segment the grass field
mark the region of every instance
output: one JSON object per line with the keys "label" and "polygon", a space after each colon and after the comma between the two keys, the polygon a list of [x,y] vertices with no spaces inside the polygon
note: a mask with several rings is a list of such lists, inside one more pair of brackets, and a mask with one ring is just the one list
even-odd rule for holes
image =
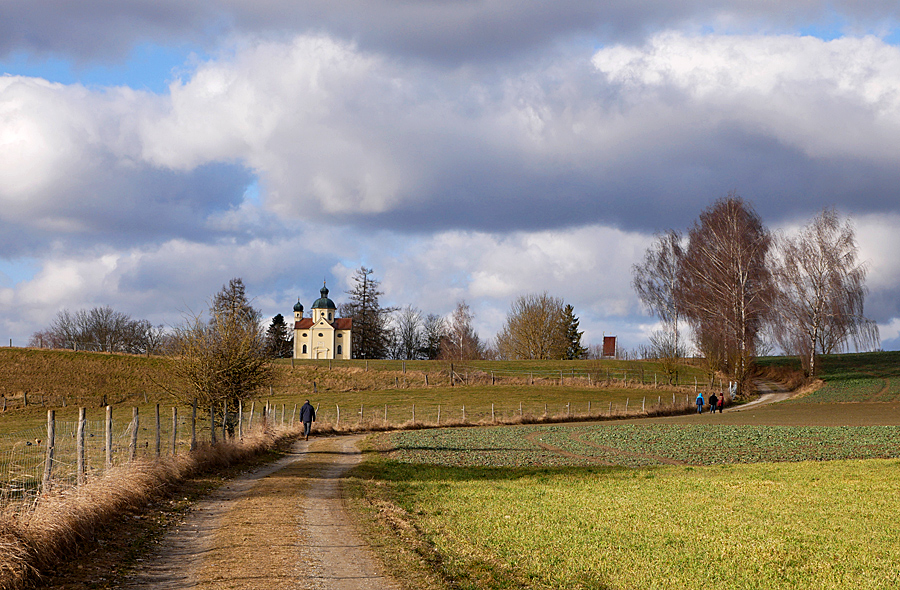
{"label": "grass field", "polygon": [[388,539],[382,555],[406,579],[420,569],[435,573],[429,588],[771,589],[836,588],[886,589],[900,587],[900,546],[895,523],[900,506],[900,406],[888,395],[899,359],[896,353],[826,358],[825,394],[735,413],[674,416],[613,423],[516,426],[436,430],[382,434],[372,441],[368,462],[357,473],[351,489],[358,512],[374,522],[373,538]]}
{"label": "grass field", "polygon": [[455,468],[388,461],[371,463],[359,475],[372,506],[420,532],[419,552],[453,588],[639,588],[680,589],[895,588],[900,582],[896,565],[900,559],[895,520],[900,504],[896,483],[900,462],[894,460],[766,463],[700,467],[655,467],[640,469],[616,467],[543,468]]}
{"label": "grass field", "polygon": [[[821,372],[819,376],[825,381],[824,387],[796,399],[791,403],[821,403],[844,402],[900,402],[900,351],[875,353],[829,355],[821,357]],[[790,358],[772,358],[761,361],[765,364],[789,366],[799,369],[799,360]]]}

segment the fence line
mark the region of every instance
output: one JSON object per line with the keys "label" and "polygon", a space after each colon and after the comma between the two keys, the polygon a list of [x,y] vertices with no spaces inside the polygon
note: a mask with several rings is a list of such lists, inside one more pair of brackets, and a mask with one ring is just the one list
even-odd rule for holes
{"label": "fence line", "polygon": [[[47,427],[35,427],[0,435],[0,504],[19,501],[28,502],[44,491],[81,485],[111,468],[136,459],[152,459],[186,453],[197,447],[197,440],[213,440],[214,430],[202,420],[198,423],[194,412],[179,411],[178,406],[172,406],[172,421],[161,419],[161,408],[157,404],[153,419],[142,418],[134,407],[130,419],[123,417],[125,409],[114,410],[108,405],[103,419],[86,419],[86,409],[48,410]],[[249,434],[251,421],[258,430],[276,424],[265,419],[265,407],[254,418],[251,412],[236,417],[235,434]]]}

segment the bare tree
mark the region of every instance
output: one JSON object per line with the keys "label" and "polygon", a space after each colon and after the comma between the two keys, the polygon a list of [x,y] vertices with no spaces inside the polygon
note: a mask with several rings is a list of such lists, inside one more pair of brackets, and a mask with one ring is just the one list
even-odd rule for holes
{"label": "bare tree", "polygon": [[440,358],[446,360],[473,360],[482,358],[482,346],[479,338],[472,326],[474,315],[468,305],[464,301],[460,301],[449,320],[445,337],[442,341]]}
{"label": "bare tree", "polygon": [[183,325],[176,328],[173,335],[174,372],[185,387],[180,390],[169,389],[186,401],[196,398],[200,403],[220,415],[225,410],[232,416],[239,401],[249,398],[272,383],[274,370],[266,350],[266,343],[259,312],[251,306],[242,290],[234,290],[235,280],[212,299],[208,319],[200,315],[189,316]]}
{"label": "bare tree", "polygon": [[443,317],[436,314],[429,314],[423,319],[422,330],[422,340],[420,353],[422,357],[427,360],[434,360],[439,358],[441,351],[441,345],[447,334],[447,324]]}
{"label": "bare tree", "polygon": [[850,340],[858,350],[877,348],[879,339],[877,325],[863,316],[863,310],[866,293],[865,280],[867,269],[865,264],[858,261],[858,250],[853,227],[849,220],[842,222],[835,210],[830,208],[824,210],[794,237],[781,236],[771,260],[777,293],[776,304],[778,315],[773,331],[777,342],[786,352],[799,355],[808,374],[813,375],[818,371],[817,355],[841,351]]}
{"label": "bare tree", "polygon": [[35,333],[30,340],[32,345],[38,346],[107,352],[119,352],[139,354],[152,352],[158,346],[162,328],[155,328],[146,320],[135,320],[126,314],[115,310],[108,306],[104,306],[73,312],[62,310],[56,315],[49,328]]}
{"label": "bare tree", "polygon": [[412,360],[421,358],[424,337],[423,330],[423,320],[420,310],[408,305],[394,314],[394,327],[393,331],[395,348],[392,356],[397,359]]}
{"label": "bare tree", "polygon": [[667,334],[657,336],[658,343],[666,343],[659,353],[666,357],[669,353],[682,354],[684,349],[680,342],[679,321],[682,315],[676,295],[679,270],[684,253],[682,245],[683,238],[679,232],[672,230],[658,236],[647,251],[642,262],[632,267],[632,285],[645,307],[660,319]]}
{"label": "bare tree", "polygon": [[639,348],[639,353],[642,358],[658,360],[663,373],[670,385],[676,378],[680,360],[686,356],[686,352],[681,341],[677,339],[675,331],[668,329],[654,331],[650,336],[648,346]]}
{"label": "bare tree", "polygon": [[695,340],[701,352],[709,359],[722,359],[719,367],[738,383],[739,394],[750,374],[758,333],[771,316],[773,293],[771,275],[765,262],[772,239],[758,215],[734,192],[705,209],[689,233],[689,243],[679,265],[678,286],[676,293],[677,304],[693,327]]}
{"label": "bare tree", "polygon": [[497,336],[497,348],[501,357],[509,359],[559,359],[566,358],[568,343],[566,339],[568,326],[565,321],[565,304],[561,298],[553,297],[545,292],[541,294],[531,294],[520,296],[513,301],[504,326]]}

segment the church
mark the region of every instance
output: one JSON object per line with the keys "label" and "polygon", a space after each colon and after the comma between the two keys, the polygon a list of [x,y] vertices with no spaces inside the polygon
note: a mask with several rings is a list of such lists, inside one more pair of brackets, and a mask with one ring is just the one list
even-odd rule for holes
{"label": "church", "polygon": [[294,347],[293,356],[297,359],[350,359],[352,352],[351,336],[352,332],[352,318],[336,318],[336,306],[328,296],[329,291],[324,284],[320,292],[321,297],[312,304],[311,317],[303,318],[304,307],[299,300],[294,306]]}

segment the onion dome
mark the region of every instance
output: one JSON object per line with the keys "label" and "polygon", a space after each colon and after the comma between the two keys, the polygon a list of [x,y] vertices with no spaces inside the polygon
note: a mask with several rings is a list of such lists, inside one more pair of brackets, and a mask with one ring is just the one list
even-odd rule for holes
{"label": "onion dome", "polygon": [[335,303],[328,297],[329,290],[324,285],[320,291],[321,297],[314,302],[311,309],[336,309]]}

